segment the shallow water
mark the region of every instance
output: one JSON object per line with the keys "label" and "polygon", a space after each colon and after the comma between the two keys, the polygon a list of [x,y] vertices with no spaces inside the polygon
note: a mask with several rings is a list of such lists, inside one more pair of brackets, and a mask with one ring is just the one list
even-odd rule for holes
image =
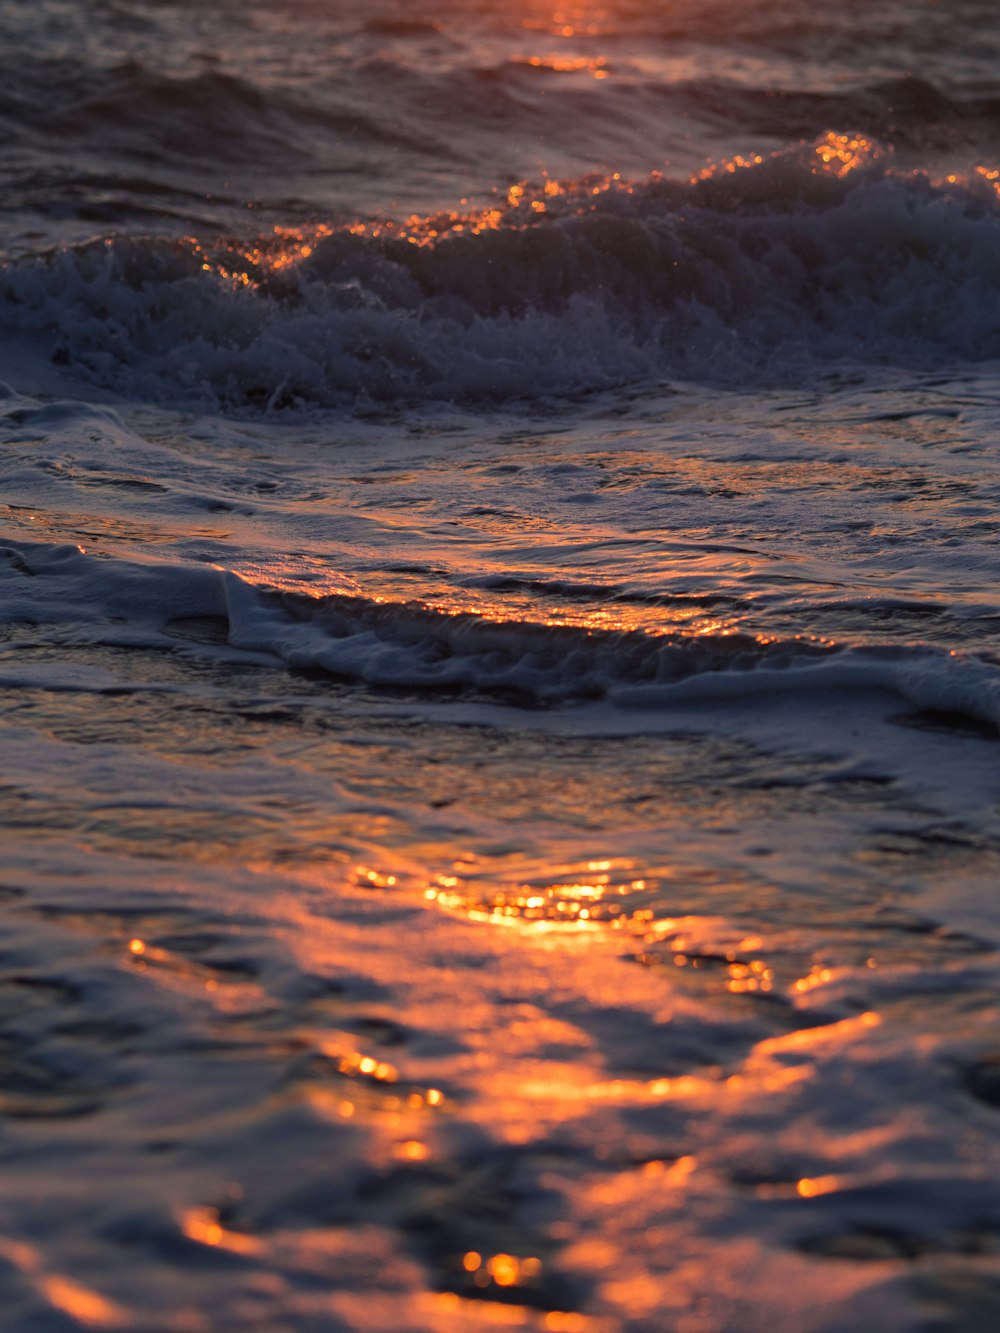
{"label": "shallow water", "polygon": [[0,1293],[10,1333],[74,1330],[445,1333],[508,1326],[573,1333],[992,1332],[1000,1315],[998,956],[1000,721],[998,538],[997,22],[991,5],[670,4],[398,4],[6,3],[1,3],[4,261],[0,274],[0,688],[3,941],[0,947]]}

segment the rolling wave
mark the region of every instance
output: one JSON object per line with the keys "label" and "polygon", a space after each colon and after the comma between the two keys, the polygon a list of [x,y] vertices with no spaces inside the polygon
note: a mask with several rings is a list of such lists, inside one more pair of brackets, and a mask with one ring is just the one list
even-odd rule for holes
{"label": "rolling wave", "polygon": [[512,188],[491,210],[348,228],[285,229],[252,243],[117,237],[9,263],[0,274],[0,322],[9,332],[56,338],[55,360],[119,391],[240,409],[438,402],[513,403],[572,397],[633,382],[676,378],[721,384],[780,383],[842,365],[880,363],[911,366],[1000,357],[1000,201],[995,171],[935,182],[927,174],[895,172],[891,155],[863,136],[830,132],[812,144],[766,157],[735,160],[687,184],[657,177],[640,184],[615,179]]}

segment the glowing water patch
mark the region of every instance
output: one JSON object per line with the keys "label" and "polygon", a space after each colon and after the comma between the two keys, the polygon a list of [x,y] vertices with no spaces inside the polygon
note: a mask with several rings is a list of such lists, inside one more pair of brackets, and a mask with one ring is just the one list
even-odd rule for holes
{"label": "glowing water patch", "polygon": [[500,886],[490,871],[436,875],[425,891],[425,897],[447,911],[467,915],[473,919],[506,924],[521,923],[582,929],[604,925],[620,926],[652,920],[653,912],[647,905],[657,895],[658,882],[636,873],[637,864],[621,860],[595,860],[543,868],[537,873]]}

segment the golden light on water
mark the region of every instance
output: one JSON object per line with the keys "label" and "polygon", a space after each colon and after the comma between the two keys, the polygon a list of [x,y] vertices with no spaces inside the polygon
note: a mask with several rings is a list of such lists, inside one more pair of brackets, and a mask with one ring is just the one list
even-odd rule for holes
{"label": "golden light on water", "polygon": [[807,975],[799,978],[793,983],[793,990],[798,993],[803,994],[816,988],[827,984],[833,979],[834,973],[832,969],[822,964],[814,964]]}
{"label": "golden light on water", "polygon": [[586,1333],[588,1322],[584,1316],[573,1312],[557,1312],[550,1312],[545,1316],[544,1327],[551,1333]]}
{"label": "golden light on water", "polygon": [[426,888],[424,898],[449,912],[496,924],[519,924],[577,929],[607,925],[643,924],[652,919],[652,912],[640,904],[657,889],[644,875],[631,875],[628,862],[602,860],[551,868],[542,873],[499,888],[491,872],[479,877],[474,874],[438,874]]}
{"label": "golden light on water", "polygon": [[530,68],[550,71],[554,73],[588,73],[595,79],[601,80],[609,77],[608,60],[604,56],[592,57],[555,55],[541,56],[528,57],[525,63]]}
{"label": "golden light on water", "polygon": [[[474,629],[477,620],[486,634],[496,625],[579,630],[598,635],[642,635],[661,640],[673,635],[731,637],[742,632],[737,615],[715,604],[725,601],[733,584],[745,574],[746,564],[712,572],[718,590],[720,573],[728,580],[712,597],[681,593],[664,598],[622,592],[612,583],[604,596],[599,585],[587,601],[561,597],[558,590],[548,593],[541,571],[538,585],[505,590],[503,597],[487,589],[466,586],[464,578],[454,580],[435,571],[395,573],[391,571],[349,576],[328,566],[321,556],[298,555],[295,560],[277,557],[233,564],[233,572],[262,591],[287,592],[307,599],[322,614],[324,599],[343,598],[343,610],[350,614],[356,605],[358,617],[366,617],[377,634],[379,627],[372,618],[373,607],[381,608],[380,614],[388,622],[393,611],[397,618],[441,616],[441,628]],[[660,561],[656,577],[667,580],[675,574],[687,582],[697,577],[707,561],[695,551]],[[499,527],[488,513],[460,525],[488,544]],[[365,516],[374,524],[386,524],[389,518],[374,508]],[[496,568],[481,561],[477,573],[492,574]]]}
{"label": "golden light on water", "polygon": [[418,1162],[426,1160],[431,1153],[427,1144],[419,1140],[406,1140],[396,1146],[395,1154],[401,1161]]}
{"label": "golden light on water", "polygon": [[385,1062],[378,1061],[371,1057],[352,1054],[339,1060],[338,1067],[342,1073],[352,1075],[356,1072],[384,1082],[396,1082],[399,1074],[393,1066]]}
{"label": "golden light on water", "polygon": [[858,1041],[883,1023],[880,1015],[874,1011],[866,1011],[859,1015],[825,1024],[801,1029],[762,1040],[753,1049],[756,1058],[765,1060],[793,1053],[808,1053],[821,1051],[825,1047]]}
{"label": "golden light on water", "polygon": [[797,1183],[796,1189],[799,1196],[803,1198],[812,1198],[834,1192],[839,1188],[839,1180],[834,1174],[821,1177],[800,1179]]}
{"label": "golden light on water", "polygon": [[270,234],[249,247],[233,241],[210,247],[193,236],[184,237],[181,242],[199,259],[203,272],[215,272],[221,277],[238,285],[255,287],[265,277],[291,268],[309,258],[320,241],[334,234],[334,228],[326,224],[313,224],[307,227],[274,226]]}
{"label": "golden light on water", "polygon": [[182,1230],[189,1239],[203,1245],[228,1251],[235,1254],[250,1255],[259,1252],[262,1247],[260,1241],[253,1237],[227,1229],[222,1223],[217,1209],[209,1207],[189,1209],[181,1219]]}
{"label": "golden light on water", "polygon": [[44,1277],[39,1281],[44,1295],[51,1305],[82,1325],[99,1329],[124,1327],[129,1321],[125,1311],[119,1306],[88,1287],[66,1276],[51,1274]]}
{"label": "golden light on water", "polygon": [[465,1321],[460,1324],[447,1324],[448,1328],[467,1330],[494,1327],[541,1329],[548,1333],[620,1333],[621,1325],[617,1318],[566,1311],[548,1311],[542,1314],[534,1307],[511,1303],[509,1295],[502,1304],[482,1300],[481,1295],[476,1299],[467,1299],[452,1291],[436,1293],[430,1303],[432,1310]]}
{"label": "golden light on water", "polygon": [[726,987],[730,992],[739,994],[759,991],[763,993],[769,992],[773,989],[774,977],[774,970],[762,959],[753,959],[747,964],[734,962],[729,963]]}
{"label": "golden light on water", "polygon": [[472,1278],[477,1287],[487,1288],[493,1285],[504,1288],[530,1283],[542,1274],[542,1261],[535,1257],[520,1257],[507,1253],[500,1253],[485,1257],[477,1251],[469,1251],[462,1257],[462,1267]]}
{"label": "golden light on water", "polygon": [[354,869],[353,878],[355,883],[367,887],[379,889],[394,888],[398,882],[398,877],[394,874],[383,872],[367,866],[359,865]]}
{"label": "golden light on water", "polygon": [[[250,247],[230,240],[212,244],[189,235],[180,241],[205,270],[237,286],[254,287],[309,260],[323,241],[340,233],[421,247],[432,246],[445,239],[479,235],[504,229],[522,229],[542,223],[553,213],[578,215],[597,210],[606,196],[633,194],[644,182],[627,180],[617,171],[562,181],[542,171],[539,179],[518,181],[495,189],[493,200],[475,209],[468,199],[461,199],[459,207],[426,214],[413,213],[404,219],[362,220],[336,227],[325,223],[294,227],[277,225]],[[887,151],[875,140],[863,134],[828,130],[807,149],[806,167],[815,174],[842,179],[884,158]],[[528,69],[559,75],[585,74],[599,81],[611,77],[607,56],[555,52],[524,56],[518,62]],[[721,161],[711,162],[689,178],[691,184],[716,180],[786,159],[787,149],[770,153],[738,154]],[[1000,169],[980,164],[969,172],[955,173],[933,180],[936,186],[987,184],[1000,196]],[[541,27],[567,38],[582,30],[575,21]],[[664,179],[662,173],[654,170],[648,179],[652,185]],[[600,25],[590,24],[585,30],[596,34]]]}
{"label": "golden light on water", "polygon": [[881,154],[874,141],[863,136],[856,136],[829,131],[816,147],[815,152],[823,166],[839,177],[844,176],[868,164]]}
{"label": "golden light on water", "polygon": [[[811,159],[808,164],[811,171],[817,174],[842,178],[882,157],[884,152],[875,141],[865,136],[848,134],[829,130],[813,146]],[[767,161],[782,161],[787,155],[785,151],[766,155],[758,153],[746,155],[738,154],[719,163],[709,164],[691,178],[692,183],[710,180],[763,166]]]}
{"label": "golden light on water", "polygon": [[530,12],[533,7],[529,4],[524,7],[530,11],[521,18],[521,27],[529,31],[540,31],[562,39],[599,37],[607,32],[612,20],[612,11],[606,6],[593,4],[550,7],[549,3],[538,4],[539,13]]}
{"label": "golden light on water", "polygon": [[720,163],[710,163],[690,179],[692,183],[714,179],[723,174],[733,175],[742,170],[746,170],[762,165],[766,159],[762,154],[744,155],[738,154]]}
{"label": "golden light on water", "polygon": [[[318,1039],[317,1048],[309,1057],[296,1081],[318,1105],[325,1106],[336,1118],[351,1118],[362,1104],[370,1113],[388,1117],[395,1125],[410,1113],[440,1109],[447,1099],[443,1090],[406,1079],[395,1064],[359,1050],[344,1050],[340,1036],[323,1036]],[[414,1138],[397,1147],[397,1153],[416,1161],[426,1155],[422,1141]]]}

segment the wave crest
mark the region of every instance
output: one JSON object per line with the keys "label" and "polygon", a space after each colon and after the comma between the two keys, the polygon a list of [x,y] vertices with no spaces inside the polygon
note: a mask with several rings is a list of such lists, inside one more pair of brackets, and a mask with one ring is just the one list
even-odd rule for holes
{"label": "wave crest", "polygon": [[731,162],[685,184],[657,177],[640,184],[619,180],[514,188],[484,212],[347,228],[282,229],[254,244],[117,238],[9,264],[0,276],[0,319],[11,330],[58,333],[58,358],[100,381],[152,397],[178,394],[226,408],[444,401],[511,402],[577,395],[638,380],[680,378],[721,383],[778,382],[848,362],[917,364],[1000,357],[1000,201],[994,172],[934,182],[924,174],[894,174],[891,157],[861,135],[830,134],[795,151]]}

